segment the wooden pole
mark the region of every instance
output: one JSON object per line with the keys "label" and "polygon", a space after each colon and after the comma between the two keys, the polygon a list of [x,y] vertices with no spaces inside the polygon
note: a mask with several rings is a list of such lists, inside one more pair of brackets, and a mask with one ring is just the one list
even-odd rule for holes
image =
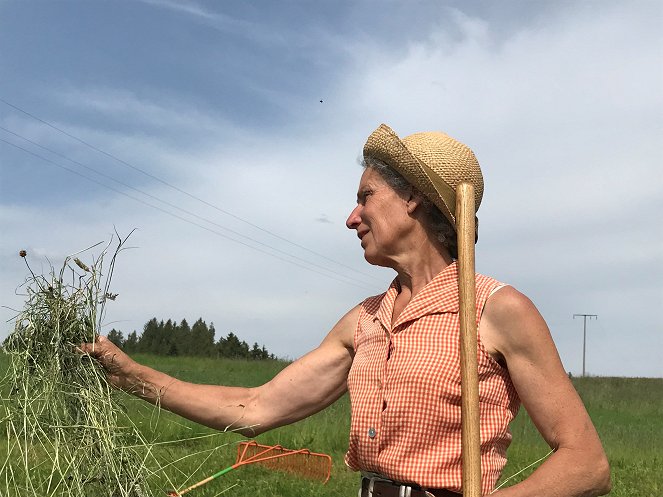
{"label": "wooden pole", "polygon": [[456,192],[456,222],[458,242],[458,278],[460,305],[460,341],[462,440],[462,479],[463,497],[481,497],[480,419],[479,414],[476,308],[475,261],[475,212],[474,189],[472,184],[464,182],[458,185]]}

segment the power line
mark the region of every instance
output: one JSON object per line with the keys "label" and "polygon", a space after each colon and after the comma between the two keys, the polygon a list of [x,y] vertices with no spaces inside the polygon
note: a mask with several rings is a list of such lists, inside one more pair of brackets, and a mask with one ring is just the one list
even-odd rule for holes
{"label": "power line", "polygon": [[146,171],[110,153],[103,150],[35,115],[9,102],[4,99],[0,98],[0,102],[57,131],[89,148],[110,158],[172,189],[218,211],[280,240],[335,264],[373,279],[379,280],[373,276],[347,265],[290,240],[238,216],[224,209],[190,193]]}
{"label": "power line", "polygon": [[[329,274],[317,270],[298,263],[294,261],[286,259],[268,251],[233,238],[227,235],[196,222],[190,220],[133,196],[111,186],[105,184],[78,171],[62,165],[20,146],[0,138],[0,141],[31,155],[39,159],[83,178],[91,182],[152,208],[210,232],[239,244],[275,258],[282,261],[335,280],[344,283],[370,290],[374,290],[367,286],[354,282],[351,278],[323,267],[319,266],[324,270],[346,279],[342,280]],[[310,262],[283,252],[288,256],[313,266],[317,266]],[[265,246],[273,250],[279,251],[278,249],[251,239],[255,243]]]}
{"label": "power line", "polygon": [[[340,276],[344,278],[362,283],[362,281],[355,278],[346,276],[333,270],[289,253],[236,231],[174,204],[159,198],[149,193],[118,180],[104,173],[70,158],[8,129],[0,126],[0,129],[72,163],[84,168],[100,176],[141,194],[170,207],[195,218],[208,223],[234,235],[242,238],[286,256],[293,258],[317,268]],[[43,160],[48,160],[41,156],[9,142],[2,140],[4,142],[36,157]],[[52,162],[50,163],[70,172],[76,171],[64,167],[56,163]],[[104,183],[96,182],[102,186],[107,187]],[[154,207],[153,205],[143,202],[147,206]],[[80,175],[89,180],[88,176]],[[237,241],[232,238],[226,237],[233,241]],[[129,198],[137,200],[134,196]],[[118,192],[118,190],[114,189],[112,190]]]}

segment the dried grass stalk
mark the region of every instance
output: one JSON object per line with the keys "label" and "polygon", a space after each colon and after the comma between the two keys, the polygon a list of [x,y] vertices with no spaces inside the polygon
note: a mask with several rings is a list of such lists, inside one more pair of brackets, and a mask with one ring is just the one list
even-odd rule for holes
{"label": "dried grass stalk", "polygon": [[[111,387],[99,365],[88,356],[77,353],[76,348],[80,343],[95,341],[100,326],[116,258],[127,238],[118,241],[114,251],[110,251],[111,243],[88,265],[76,257],[67,257],[59,271],[51,270],[48,276],[31,275],[25,283],[26,303],[16,320],[15,329],[5,342],[5,350],[10,356],[10,365],[1,390],[9,395],[2,407],[0,418],[6,427],[7,443],[4,460],[0,460],[0,497],[88,496],[101,497],[142,497],[148,495],[146,482],[150,472],[145,465],[151,451],[137,429],[123,411],[118,392]],[[104,259],[110,255],[111,259],[107,275],[102,274]]]}

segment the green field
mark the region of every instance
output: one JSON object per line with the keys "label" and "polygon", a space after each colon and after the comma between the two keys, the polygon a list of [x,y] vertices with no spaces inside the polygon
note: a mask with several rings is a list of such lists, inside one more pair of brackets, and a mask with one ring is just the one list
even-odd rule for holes
{"label": "green field", "polygon": [[[663,379],[619,378],[578,378],[573,380],[591,415],[602,439],[611,463],[613,484],[612,497],[663,497]],[[278,444],[290,448],[308,448],[315,452],[328,453],[334,459],[331,480],[325,485],[254,466],[239,468],[188,494],[192,497],[225,495],[255,497],[282,496],[355,496],[358,476],[345,468],[343,461],[349,427],[349,403],[346,396],[326,410],[302,422],[261,435],[258,441],[267,445]],[[237,434],[214,432],[127,396],[123,396],[127,414],[139,427],[145,437],[155,444],[148,463],[156,473],[148,480],[154,496],[165,495],[170,488],[165,475],[183,488],[233,463],[236,453],[236,442],[244,439]],[[197,382],[249,386],[261,384],[287,365],[278,361],[244,361],[136,356],[136,359],[182,379]],[[509,450],[509,461],[503,476],[508,477],[546,454],[548,450],[523,410],[511,425],[515,440]],[[0,462],[5,460],[7,441],[3,425],[0,429]],[[532,467],[508,482],[512,484],[532,473]],[[0,353],[0,369],[4,371],[6,360]],[[3,391],[2,396],[5,402],[9,392]]]}

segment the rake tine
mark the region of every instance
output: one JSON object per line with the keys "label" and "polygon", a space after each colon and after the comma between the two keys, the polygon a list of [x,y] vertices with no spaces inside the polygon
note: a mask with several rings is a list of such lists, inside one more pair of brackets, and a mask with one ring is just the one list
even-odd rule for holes
{"label": "rake tine", "polygon": [[[271,446],[262,446],[254,441],[252,442],[242,442],[238,448],[238,455],[236,463],[180,491],[175,490],[171,490],[166,493],[170,497],[179,497],[239,467],[250,464],[272,461],[294,455],[301,454],[325,458],[326,462],[331,466],[331,457],[325,454],[316,454],[307,449],[302,449],[296,450],[286,449],[279,445]],[[252,446],[259,450],[257,453],[245,458],[248,451]],[[329,480],[329,470],[328,468],[324,484]],[[282,453],[267,455],[275,451],[282,451]]]}

